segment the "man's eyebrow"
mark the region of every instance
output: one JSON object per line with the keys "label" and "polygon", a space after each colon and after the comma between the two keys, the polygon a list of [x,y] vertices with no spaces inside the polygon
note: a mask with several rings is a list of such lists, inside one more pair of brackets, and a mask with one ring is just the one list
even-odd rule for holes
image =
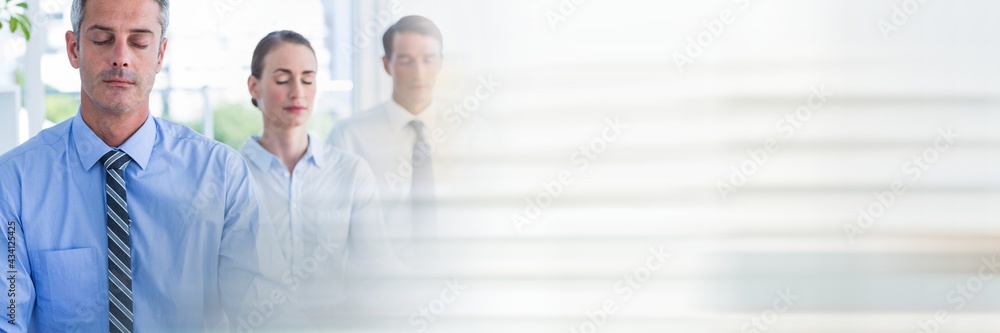
{"label": "man's eyebrow", "polygon": [[[106,26],[99,25],[95,25],[88,28],[88,31],[93,30],[97,30],[109,32],[114,32],[114,29],[111,28]],[[151,30],[138,28],[140,29],[133,29],[129,30],[130,33],[137,34],[156,34]]]}
{"label": "man's eyebrow", "polygon": [[88,31],[95,30],[99,30],[108,32],[112,32],[114,31],[112,28],[104,26],[98,25],[94,25],[87,29]]}
{"label": "man's eyebrow", "polygon": [[146,29],[132,29],[128,32],[135,34],[155,34],[152,30]]}

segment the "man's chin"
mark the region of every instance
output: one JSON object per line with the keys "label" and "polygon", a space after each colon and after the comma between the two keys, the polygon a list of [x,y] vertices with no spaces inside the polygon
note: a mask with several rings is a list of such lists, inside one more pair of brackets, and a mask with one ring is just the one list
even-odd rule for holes
{"label": "man's chin", "polygon": [[127,113],[135,108],[140,103],[134,103],[130,101],[116,100],[111,100],[109,101],[95,101],[95,105],[99,107],[100,109],[111,112],[121,114]]}
{"label": "man's chin", "polygon": [[118,90],[104,90],[94,94],[100,97],[93,99],[95,105],[102,109],[118,113],[124,113],[133,109],[141,103],[140,99],[136,98],[131,92]]}
{"label": "man's chin", "polygon": [[418,103],[424,103],[428,102],[432,99],[432,95],[430,90],[419,90],[417,91],[411,91],[409,100]]}

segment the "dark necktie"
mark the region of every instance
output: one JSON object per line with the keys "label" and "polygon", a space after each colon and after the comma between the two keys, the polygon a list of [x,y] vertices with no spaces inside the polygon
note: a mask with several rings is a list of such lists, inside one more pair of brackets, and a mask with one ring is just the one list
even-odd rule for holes
{"label": "dark necktie", "polygon": [[419,120],[409,122],[416,132],[416,140],[413,147],[412,159],[413,171],[410,196],[412,205],[414,237],[421,238],[433,237],[436,232],[436,213],[435,190],[433,163],[430,146],[426,139],[425,132],[425,125]]}
{"label": "dark necktie", "polygon": [[109,310],[110,332],[133,332],[133,326],[130,245],[129,227],[131,222],[128,212],[125,183],[123,173],[125,169],[132,160],[124,151],[114,150],[104,155],[100,160],[106,170],[106,190],[108,242]]}

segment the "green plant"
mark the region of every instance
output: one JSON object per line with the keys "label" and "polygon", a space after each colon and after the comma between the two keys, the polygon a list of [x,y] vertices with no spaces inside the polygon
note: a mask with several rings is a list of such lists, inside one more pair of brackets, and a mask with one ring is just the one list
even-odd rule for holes
{"label": "green plant", "polygon": [[[263,123],[261,111],[243,104],[235,103],[217,105],[213,110],[214,133],[215,139],[236,149],[240,148],[251,135],[262,135]],[[326,136],[337,120],[333,114],[313,114],[308,123],[308,130],[316,139],[325,140]],[[190,121],[183,124],[203,134],[203,120]]]}
{"label": "green plant", "polygon": [[[255,109],[249,108],[241,104],[234,103],[219,105],[213,109],[213,116],[215,139],[234,148],[239,148],[247,139],[250,135],[259,135],[263,129],[261,113]],[[203,121],[200,120],[184,124],[199,132],[203,133]]]}
{"label": "green plant", "polygon": [[79,110],[80,102],[79,95],[71,94],[47,94],[45,97],[45,106],[46,120],[47,120],[53,123],[59,123],[75,116]]}
{"label": "green plant", "polygon": [[6,23],[12,33],[14,33],[19,29],[26,40],[30,40],[32,27],[32,23],[28,16],[24,13],[28,10],[28,4],[22,0],[3,0],[4,2],[3,6],[0,10],[0,29],[2,29]]}
{"label": "green plant", "polygon": [[214,113],[215,139],[237,149],[252,135],[259,135],[263,127],[261,113],[255,109],[247,108],[241,104],[226,104],[216,108]]}

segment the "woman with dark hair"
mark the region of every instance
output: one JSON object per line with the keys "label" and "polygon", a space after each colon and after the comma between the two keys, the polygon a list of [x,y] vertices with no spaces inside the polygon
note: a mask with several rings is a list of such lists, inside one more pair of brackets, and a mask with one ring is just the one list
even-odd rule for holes
{"label": "woman with dark hair", "polygon": [[275,31],[264,37],[254,51],[248,85],[253,104],[262,111],[263,119],[263,134],[249,138],[240,151],[246,160],[261,192],[262,198],[284,254],[291,265],[282,278],[294,294],[292,300],[317,324],[321,325],[340,313],[348,295],[344,283],[346,275],[365,274],[398,266],[387,240],[373,173],[368,165],[358,157],[328,146],[308,134],[307,122],[312,113],[317,89],[317,60],[309,41],[300,34],[290,31]]}

